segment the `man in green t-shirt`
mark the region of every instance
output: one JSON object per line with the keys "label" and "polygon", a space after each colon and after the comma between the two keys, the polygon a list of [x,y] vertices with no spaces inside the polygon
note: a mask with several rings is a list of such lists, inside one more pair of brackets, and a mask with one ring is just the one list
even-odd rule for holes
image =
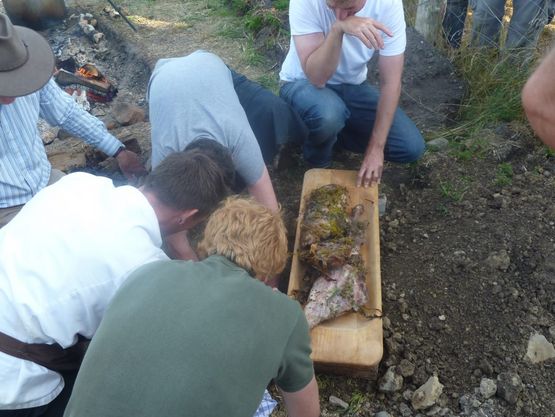
{"label": "man in green t-shirt", "polygon": [[203,261],[160,261],[143,267],[132,274],[113,299],[87,352],[64,417],[122,417],[183,416],[206,417],[220,416],[235,417],[251,417],[257,409],[267,385],[273,380],[282,392],[288,415],[294,417],[319,417],[318,389],[314,375],[307,322],[298,303],[261,282],[283,270],[287,255],[287,241],[281,216],[252,201],[241,199],[230,199],[210,217],[199,249]]}

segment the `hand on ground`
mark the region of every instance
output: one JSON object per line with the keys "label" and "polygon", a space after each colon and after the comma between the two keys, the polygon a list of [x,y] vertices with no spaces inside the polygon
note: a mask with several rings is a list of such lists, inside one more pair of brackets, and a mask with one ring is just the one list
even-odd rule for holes
{"label": "hand on ground", "polygon": [[137,154],[131,151],[127,150],[122,150],[117,156],[117,160],[120,168],[122,172],[129,181],[134,181],[143,176],[147,174],[146,170]]}
{"label": "hand on ground", "polygon": [[371,151],[366,153],[357,177],[357,187],[361,186],[368,187],[374,184],[374,183],[379,184],[382,176],[384,158],[383,151]]}

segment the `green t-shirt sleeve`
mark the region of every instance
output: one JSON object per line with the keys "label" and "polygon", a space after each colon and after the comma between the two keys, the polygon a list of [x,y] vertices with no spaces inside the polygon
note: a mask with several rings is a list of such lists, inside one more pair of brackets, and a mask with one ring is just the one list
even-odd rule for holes
{"label": "green t-shirt sleeve", "polygon": [[313,363],[310,357],[311,352],[311,348],[308,323],[303,312],[299,306],[297,317],[297,321],[292,331],[288,341],[285,347],[283,356],[275,382],[280,388],[286,392],[296,392],[302,389],[311,381],[314,374]]}

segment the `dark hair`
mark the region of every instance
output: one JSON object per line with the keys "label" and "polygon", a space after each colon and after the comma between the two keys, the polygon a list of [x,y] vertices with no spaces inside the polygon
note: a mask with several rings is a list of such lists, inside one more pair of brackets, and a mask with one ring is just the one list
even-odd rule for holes
{"label": "dark hair", "polygon": [[185,147],[184,151],[188,151],[196,149],[208,156],[220,167],[224,176],[224,180],[229,189],[233,189],[235,184],[235,174],[236,176],[234,165],[229,150],[224,146],[212,139],[206,138],[200,138],[194,140]]}
{"label": "dark hair", "polygon": [[210,156],[198,149],[179,152],[171,154],[162,161],[147,177],[144,184],[145,189],[154,193],[162,203],[177,210],[198,209],[198,215],[203,216],[207,215],[214,210],[220,201],[228,195],[229,190],[226,183],[223,170]]}

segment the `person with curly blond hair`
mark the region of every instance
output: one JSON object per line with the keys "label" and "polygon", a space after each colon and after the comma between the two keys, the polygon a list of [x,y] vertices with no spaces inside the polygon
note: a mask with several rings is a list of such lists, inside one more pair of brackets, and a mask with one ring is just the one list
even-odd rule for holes
{"label": "person with curly blond hair", "polygon": [[157,415],[206,417],[219,416],[236,417],[269,415],[273,408],[265,388],[273,380],[282,392],[288,415],[292,417],[316,417],[320,415],[318,389],[310,356],[311,351],[308,326],[301,305],[261,282],[267,277],[283,271],[287,257],[287,239],[281,215],[251,200],[233,198],[227,200],[209,219],[199,249],[202,261],[161,261],[137,270],[115,296],[86,354],[64,417],[143,417]]}

